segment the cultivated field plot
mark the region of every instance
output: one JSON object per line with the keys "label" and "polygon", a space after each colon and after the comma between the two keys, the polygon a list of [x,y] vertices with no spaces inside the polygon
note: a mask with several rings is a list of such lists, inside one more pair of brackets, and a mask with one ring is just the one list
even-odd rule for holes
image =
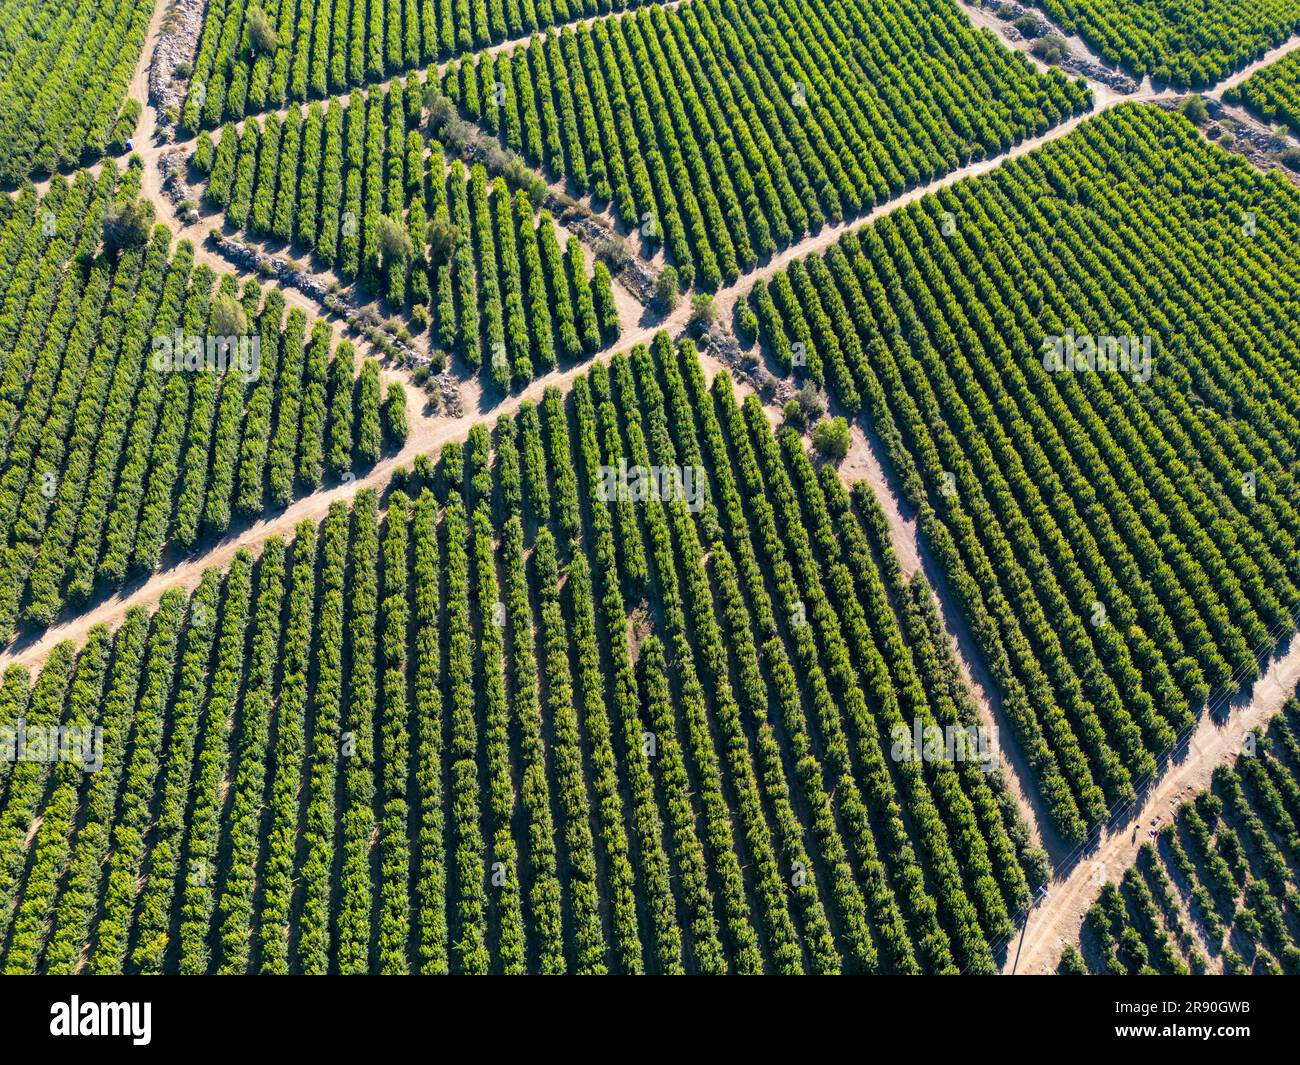
{"label": "cultivated field plot", "polygon": [[155,616],[135,609],[115,635],[97,630],[82,649],[61,644],[34,679],[14,666],[0,688],[0,720],[102,727],[102,771],[21,762],[7,769],[0,827],[0,958],[8,971],[351,972],[987,971],[1046,869],[987,750],[954,759],[903,751],[916,729],[975,735],[980,721],[949,653],[927,585],[904,579],[871,493],[846,490],[832,467],[815,468],[795,433],[774,433],[753,396],[742,403],[724,373],[709,388],[692,347],[664,336],[577,379],[567,400],[556,390],[405,475],[381,512],[371,489],[253,559],[242,552],[224,577],[210,570],[191,597],[167,592]]}
{"label": "cultivated field plot", "polygon": [[1139,77],[1148,74],[1158,82],[1185,88],[1212,84],[1289,38],[1300,26],[1300,3],[1295,0],[1034,0],[1064,31],[1079,34],[1105,61],[1122,66]]}
{"label": "cultivated field plot", "polygon": [[137,105],[122,105],[143,46],[153,4],[142,0],[0,0],[0,157],[0,185],[13,186],[32,173],[41,174],[72,168],[104,152],[110,144],[121,146],[130,137],[140,113]]}
{"label": "cultivated field plot", "polygon": [[1240,85],[1225,92],[1224,99],[1229,102],[1242,104],[1267,121],[1284,123],[1295,135],[1300,135],[1300,52],[1293,52],[1257,71]]}
{"label": "cultivated field plot", "polygon": [[429,143],[420,129],[424,87],[412,80],[385,93],[353,94],[346,106],[338,100],[266,119],[224,128],[215,144],[204,134],[196,145],[195,166],[209,173],[207,196],[224,209],[227,221],[258,236],[309,247],[318,261],[384,299],[389,309],[405,311],[416,329],[432,328],[437,350],[459,356],[471,367],[485,367],[498,389],[527,382],[536,373],[595,352],[617,337],[620,323],[608,267],[596,261],[589,275],[586,257],[575,236],[560,241],[549,213],[536,211],[525,190],[510,192],[501,176],[489,182],[484,165],[447,161],[438,142]]}
{"label": "cultivated field plot", "polygon": [[206,5],[204,22],[181,122],[187,129],[211,128],[226,120],[333,93],[338,93],[495,42],[524,36],[549,26],[630,7],[636,0],[376,0],[303,0],[299,5],[285,0],[211,0]]}
{"label": "cultivated field plot", "polygon": [[910,187],[1042,132],[1085,106],[1091,97],[1084,83],[1038,73],[1022,55],[1003,48],[989,33],[974,30],[952,0],[915,0],[886,4],[873,0],[695,0],[671,11],[655,7],[547,36],[511,51],[463,59],[442,72],[442,89],[466,114],[499,134],[504,145],[612,209],[625,228],[666,249],[684,287],[715,288],[828,221],[840,221]]}
{"label": "cultivated field plot", "polygon": [[1233,767],[1216,768],[1212,787],[1181,806],[1175,820],[1143,847],[1134,866],[1126,870],[1118,886],[1108,881],[1086,917],[1081,953],[1069,946],[1063,954],[1059,971],[1066,973],[1150,974],[1157,973],[1300,974],[1300,948],[1294,923],[1300,888],[1300,704],[1294,697],[1263,734],[1252,734]]}
{"label": "cultivated field plot", "polygon": [[[1291,974],[1300,967],[1300,166],[1300,98],[1300,0],[101,0],[0,0],[0,973],[7,975],[717,974]],[[1206,985],[1194,1000],[1089,980],[1018,997],[1015,1024],[1073,1038],[1246,1038],[1290,1021],[1284,985]],[[241,1012],[248,984],[102,983],[109,996],[39,979],[6,996],[4,1030],[165,1046]],[[415,1011],[359,1006],[355,984],[311,984],[315,1011],[350,1023],[281,1026],[301,1055],[304,1035],[365,1046]],[[1006,996],[962,982],[958,1000],[873,987],[872,1013],[970,1041],[936,1016],[1004,1016]],[[1185,1011],[1249,1013],[1242,1025],[1127,1025]]]}
{"label": "cultivated field plot", "polygon": [[990,665],[1051,817],[1066,840],[1077,841],[1154,774],[1206,701],[1253,679],[1300,609],[1297,366],[1296,248],[1288,230],[1300,201],[1295,187],[1205,143],[1182,117],[1150,107],[1123,104],[1036,152],[911,204],[759,287],[737,316],[741,333],[757,331],[777,362],[828,384],[848,408],[864,410]]}
{"label": "cultivated field plot", "polygon": [[169,229],[151,224],[151,211],[137,197],[141,171],[106,168],[94,180],[84,171],[72,183],[57,178],[43,198],[28,189],[3,203],[0,250],[0,631],[7,639],[19,617],[47,625],[67,600],[83,601],[98,585],[157,568],[169,542],[184,550],[334,477],[369,465],[405,431],[405,396],[382,396],[378,363],[367,359],[358,374],[355,351],[345,341],[331,354],[331,331],[294,308],[286,317],[284,295],[248,282],[240,292],[229,274],[218,280],[185,241],[174,247]]}

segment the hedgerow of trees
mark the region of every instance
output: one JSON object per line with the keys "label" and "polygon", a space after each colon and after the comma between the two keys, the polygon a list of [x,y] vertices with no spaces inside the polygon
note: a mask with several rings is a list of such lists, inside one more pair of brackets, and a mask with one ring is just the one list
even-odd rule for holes
{"label": "hedgerow of trees", "polygon": [[[184,241],[173,247],[165,226],[119,224],[136,206],[141,171],[134,164],[123,173],[107,165],[96,179],[83,172],[70,182],[57,176],[43,198],[26,189],[13,199],[0,227],[0,479],[0,631],[9,636],[20,619],[47,625],[67,602],[83,601],[97,590],[160,567],[168,549],[186,550],[324,483],[327,444],[334,474],[362,469],[404,440],[405,399],[390,391],[386,433],[377,364],[360,366],[346,341],[333,354],[329,327],[287,307],[282,293],[248,282],[241,292],[230,274],[218,280]],[[231,348],[212,346],[225,337]]]}
{"label": "hedgerow of trees", "polygon": [[[0,963],[7,972],[468,972],[988,972],[1045,870],[999,769],[973,760],[912,760],[893,751],[898,727],[975,726],[980,717],[950,650],[928,585],[903,573],[875,498],[816,465],[793,429],[774,434],[754,396],[741,402],[724,372],[709,385],[691,342],[661,336],[578,377],[567,399],[556,389],[407,469],[382,497],[370,488],[254,554],[241,550],[224,576],[210,570],[190,595],[169,591],[154,614],[133,609],[116,632],[96,627],[81,648],[61,644],[34,676],[14,665],[0,678],[0,723],[103,725],[103,768],[22,760],[7,765],[0,823]],[[697,470],[652,499],[607,490],[606,469]]]}
{"label": "hedgerow of trees", "polygon": [[1022,56],[975,29],[952,0],[914,0],[886,5],[873,0],[767,0],[749,3],[707,0],[670,10],[658,6],[541,36],[512,51],[463,58],[441,72],[441,89],[466,115],[499,136],[504,146],[610,208],[621,223],[655,248],[663,246],[683,288],[715,289],[823,224],[842,220],[975,159],[1000,153],[1024,138],[1044,131],[1088,104],[1088,89],[1055,71],[1042,75]]}
{"label": "hedgerow of trees", "polygon": [[548,211],[537,211],[524,189],[510,192],[501,176],[490,180],[484,165],[445,160],[441,144],[428,140],[421,126],[425,89],[413,78],[388,90],[312,105],[304,115],[294,107],[284,121],[275,116],[239,128],[230,123],[195,150],[195,166],[208,171],[207,197],[255,236],[290,241],[305,248],[347,280],[356,280],[394,310],[407,312],[412,328],[429,331],[437,352],[457,355],[503,390],[524,383],[563,360],[582,358],[609,344],[619,333],[620,323],[607,268],[599,262],[590,267],[578,238],[560,232]]}
{"label": "hedgerow of trees", "polygon": [[[1222,697],[1258,675],[1261,662],[1293,627],[1300,607],[1300,504],[1293,443],[1297,429],[1296,342],[1285,305],[1259,279],[1289,268],[1295,253],[1280,230],[1256,228],[1250,219],[1291,217],[1299,204],[1293,187],[1206,143],[1183,116],[1134,105],[1116,108],[1042,150],[902,208],[752,289],[749,310],[770,356],[798,377],[827,387],[845,407],[867,415],[973,630],[1059,831],[1076,841],[1153,776],[1212,696]],[[1067,337],[1126,338],[1132,357],[1111,367],[1105,354],[1078,372],[1058,372],[1052,354]]]}
{"label": "hedgerow of trees", "polygon": [[123,103],[142,50],[154,4],[139,0],[15,0],[4,7],[5,42],[3,68],[0,72],[0,185],[12,186],[29,177],[73,169],[111,150],[122,150],[133,133],[141,111],[138,102]]}
{"label": "hedgerow of trees", "polygon": [[1107,882],[1086,916],[1079,949],[1071,945],[1063,953],[1058,972],[1065,974],[1200,974],[1209,973],[1272,975],[1300,973],[1300,953],[1293,922],[1300,870],[1300,702],[1293,697],[1266,728],[1249,733],[1232,766],[1219,765],[1209,788],[1181,804],[1172,820],[1144,845],[1118,883]]}

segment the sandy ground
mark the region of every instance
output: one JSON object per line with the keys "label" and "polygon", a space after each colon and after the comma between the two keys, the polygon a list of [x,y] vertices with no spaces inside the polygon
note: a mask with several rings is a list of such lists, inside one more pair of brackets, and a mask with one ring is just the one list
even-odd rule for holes
{"label": "sandy ground", "polygon": [[166,0],[158,0],[152,14],[141,56],[128,89],[128,98],[139,100],[145,108],[136,136],[143,139],[146,134],[151,138],[156,122],[156,115],[148,100],[148,73],[151,60],[162,31],[161,27],[166,15],[167,7]]}
{"label": "sandy ground", "polygon": [[849,453],[838,469],[846,485],[865,480],[880,502],[889,522],[894,549],[906,574],[911,575],[921,568],[916,517],[904,517],[900,500],[889,480],[889,476],[876,447],[868,440],[863,422],[859,419],[851,422],[851,443]]}

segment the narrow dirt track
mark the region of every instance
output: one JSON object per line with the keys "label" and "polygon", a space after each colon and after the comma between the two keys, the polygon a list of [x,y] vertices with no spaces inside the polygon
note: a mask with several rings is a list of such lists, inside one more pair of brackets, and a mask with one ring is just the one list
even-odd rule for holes
{"label": "narrow dirt track", "polygon": [[1225,91],[1239,85],[1257,71],[1279,60],[1300,47],[1300,35],[1296,35],[1270,50],[1258,59],[1250,63],[1211,87],[1202,91],[1202,95],[1220,99]]}

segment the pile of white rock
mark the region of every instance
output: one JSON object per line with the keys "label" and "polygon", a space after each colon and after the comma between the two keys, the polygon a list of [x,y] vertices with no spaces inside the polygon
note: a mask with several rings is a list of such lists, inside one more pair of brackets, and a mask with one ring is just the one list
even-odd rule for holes
{"label": "pile of white rock", "polygon": [[179,114],[188,90],[190,70],[182,70],[183,76],[177,77],[177,68],[184,64],[187,68],[191,66],[195,55],[204,15],[204,0],[170,0],[160,35],[150,60],[149,75],[149,100],[159,114],[159,131],[170,134],[173,128],[168,116]]}

